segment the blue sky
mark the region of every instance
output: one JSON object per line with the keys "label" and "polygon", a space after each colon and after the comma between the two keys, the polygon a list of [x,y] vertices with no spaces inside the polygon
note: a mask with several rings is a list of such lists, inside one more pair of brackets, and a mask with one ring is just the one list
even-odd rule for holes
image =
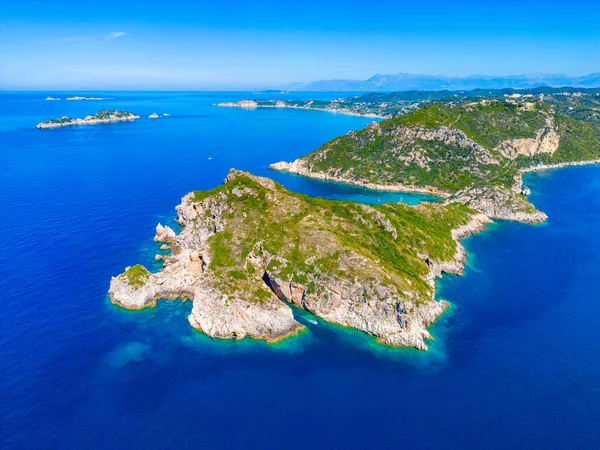
{"label": "blue sky", "polygon": [[559,1],[498,0],[460,1],[315,1],[263,1],[119,0],[53,0],[1,0],[0,5],[0,89],[239,89],[277,86],[292,82],[336,78],[365,79],[374,74],[403,72],[447,75],[549,73],[580,75],[600,71],[600,2],[587,0]]}

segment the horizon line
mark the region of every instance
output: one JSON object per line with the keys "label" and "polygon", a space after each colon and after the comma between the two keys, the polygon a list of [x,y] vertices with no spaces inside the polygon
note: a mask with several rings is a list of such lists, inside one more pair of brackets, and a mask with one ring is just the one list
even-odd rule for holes
{"label": "horizon line", "polygon": [[47,93],[58,92],[129,92],[231,92],[282,93],[323,92],[335,92],[339,93],[343,92],[354,93],[384,93],[407,92],[467,92],[479,90],[499,91],[504,90],[531,90],[543,88],[562,89],[600,90],[600,86],[582,86],[568,85],[554,86],[546,84],[541,84],[536,86],[520,87],[477,87],[466,89],[406,89],[372,90],[367,89],[355,90],[327,90],[293,89],[249,89],[165,89],[154,88],[142,89],[110,88],[86,88],[82,89],[72,88],[59,89],[53,88],[46,89],[42,88],[30,89],[0,89],[0,92],[10,93],[31,92],[43,92]]}

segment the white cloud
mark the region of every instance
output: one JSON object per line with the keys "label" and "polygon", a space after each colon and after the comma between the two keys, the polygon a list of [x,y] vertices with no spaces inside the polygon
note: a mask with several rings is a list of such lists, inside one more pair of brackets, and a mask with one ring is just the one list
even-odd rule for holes
{"label": "white cloud", "polygon": [[125,35],[127,33],[123,31],[118,31],[120,32],[112,32],[104,39],[109,40],[121,37]]}

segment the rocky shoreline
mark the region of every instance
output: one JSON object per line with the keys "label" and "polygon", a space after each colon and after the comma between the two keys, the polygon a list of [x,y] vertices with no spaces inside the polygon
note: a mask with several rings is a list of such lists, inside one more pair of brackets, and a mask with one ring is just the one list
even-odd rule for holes
{"label": "rocky shoreline", "polygon": [[548,170],[573,166],[583,166],[587,165],[600,164],[600,159],[594,159],[596,160],[577,161],[571,162],[567,162],[552,164],[541,164],[534,166],[520,169],[513,186],[513,190],[517,192],[522,192],[523,188],[523,174],[528,173],[545,170]]}
{"label": "rocky shoreline", "polygon": [[[111,279],[109,293],[111,302],[126,309],[139,310],[154,306],[158,299],[185,300],[193,300],[193,308],[187,320],[191,326],[213,338],[232,339],[242,339],[246,337],[274,342],[298,333],[304,326],[295,321],[292,311],[282,303],[274,300],[270,301],[266,307],[222,294],[214,284],[215,280],[204,276],[208,260],[205,254],[200,253],[197,248],[193,250],[189,247],[205,247],[209,234],[193,236],[184,229],[180,235],[176,235],[172,228],[157,224],[155,241],[167,243],[172,252],[164,260],[163,270],[152,274],[148,272],[142,283],[133,283],[129,274],[133,268],[128,267],[123,274]],[[188,194],[178,208],[179,220],[185,221],[188,207],[193,208]]]}
{"label": "rocky shoreline", "polygon": [[[436,291],[435,280],[441,278],[445,274],[463,275],[465,267],[467,263],[467,253],[461,242],[465,238],[483,231],[492,221],[490,218],[482,214],[473,214],[467,224],[452,230],[452,236],[456,243],[456,251],[454,257],[454,261],[446,261],[442,262],[430,260],[427,255],[422,255],[425,259],[429,266],[429,273],[427,279],[433,289],[432,300],[443,307],[437,316],[430,315],[423,321],[426,327],[432,325],[451,305],[444,300],[439,300],[435,301]],[[425,331],[428,335],[428,339],[433,339],[426,328]],[[424,348],[415,347],[422,350]]]}
{"label": "rocky shoreline", "polygon": [[269,168],[273,170],[286,172],[320,180],[337,182],[356,186],[374,190],[393,192],[399,192],[427,194],[442,197],[450,197],[450,193],[432,186],[419,187],[415,186],[408,186],[400,184],[376,184],[361,180],[355,180],[319,172],[312,172],[300,159],[290,163],[283,161],[270,164]]}
{"label": "rocky shoreline", "polygon": [[525,195],[500,185],[481,184],[468,187],[454,194],[442,203],[447,204],[454,202],[459,202],[472,209],[481,213],[490,218],[520,222],[521,223],[536,224],[544,222],[548,218],[546,214],[538,210],[526,199]]}

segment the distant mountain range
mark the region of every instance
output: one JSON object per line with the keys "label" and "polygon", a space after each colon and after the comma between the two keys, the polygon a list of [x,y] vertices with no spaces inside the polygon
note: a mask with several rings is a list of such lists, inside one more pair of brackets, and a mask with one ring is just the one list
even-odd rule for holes
{"label": "distant mountain range", "polygon": [[600,87],[600,73],[595,73],[583,76],[574,77],[560,74],[541,74],[506,76],[495,76],[475,75],[463,77],[449,77],[445,76],[402,73],[396,74],[377,74],[366,80],[325,80],[302,83],[294,83],[283,87],[283,89],[297,91],[393,91],[416,90],[453,90],[492,89],[515,88],[519,89],[543,86],[561,87],[565,86],[582,87]]}

